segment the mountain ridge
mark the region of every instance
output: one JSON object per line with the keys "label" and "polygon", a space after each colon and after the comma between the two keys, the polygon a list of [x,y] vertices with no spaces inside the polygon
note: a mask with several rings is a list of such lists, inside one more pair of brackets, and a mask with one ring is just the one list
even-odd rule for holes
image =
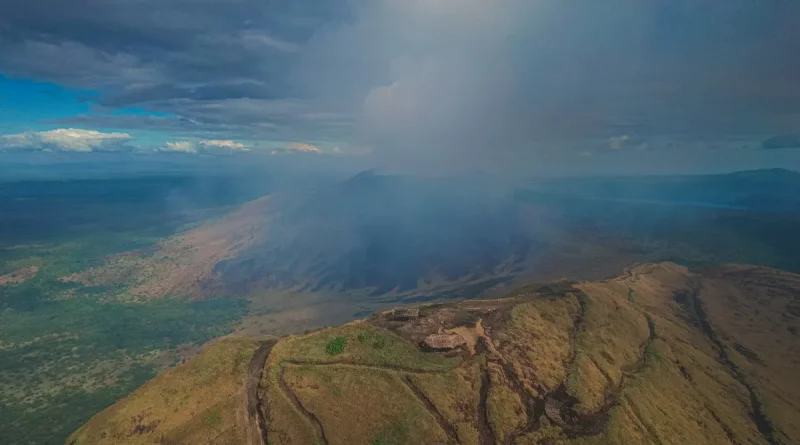
{"label": "mountain ridge", "polygon": [[[800,322],[800,304],[793,295],[800,290],[800,276],[764,267],[733,265],[694,271],[672,263],[632,265],[619,277],[597,282],[562,282],[522,287],[501,298],[420,305],[418,311],[383,311],[363,320],[271,340],[229,338],[216,342],[192,361],[164,374],[94,418],[72,435],[67,443],[125,443],[306,444],[378,444],[423,443],[460,444],[560,444],[715,443],[790,444],[800,439],[798,397],[800,389],[792,379],[798,369],[800,354],[792,345]],[[420,348],[430,335],[458,336],[464,346],[436,351]],[[237,382],[208,386],[213,379]],[[158,394],[173,387],[168,399]],[[197,363],[214,363],[216,371]],[[181,403],[187,397],[196,402]]]}

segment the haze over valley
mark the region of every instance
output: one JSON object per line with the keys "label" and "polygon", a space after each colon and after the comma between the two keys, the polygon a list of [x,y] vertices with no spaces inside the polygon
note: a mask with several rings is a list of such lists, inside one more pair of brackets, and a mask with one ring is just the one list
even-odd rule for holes
{"label": "haze over valley", "polygon": [[[13,182],[0,185],[4,213],[2,251],[3,365],[2,404],[12,420],[4,424],[4,435],[36,441],[62,438],[93,414],[164,369],[191,359],[203,343],[227,333],[248,336],[281,335],[342,323],[399,306],[501,296],[525,284],[558,280],[595,280],[613,277],[633,263],[672,261],[697,269],[726,263],[755,264],[800,272],[797,256],[800,201],[784,191],[800,187],[800,174],[785,170],[766,170],[711,176],[618,177],[547,180],[508,184],[486,175],[434,178],[366,171],[312,185],[301,179],[280,184],[264,176],[141,176],[132,178]],[[41,431],[41,422],[48,422],[55,430]],[[60,219],[46,217],[57,208]]]}
{"label": "haze over valley", "polygon": [[800,3],[787,1],[610,0],[606,2],[545,0],[5,0],[0,3],[0,444],[415,445],[800,444],[797,346],[800,283]]}

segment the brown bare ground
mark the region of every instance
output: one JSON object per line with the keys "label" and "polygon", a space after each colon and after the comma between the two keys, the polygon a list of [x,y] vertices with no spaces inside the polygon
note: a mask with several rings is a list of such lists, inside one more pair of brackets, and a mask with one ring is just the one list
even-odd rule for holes
{"label": "brown bare ground", "polygon": [[36,276],[39,270],[38,266],[31,266],[16,270],[4,275],[0,275],[0,286],[7,285],[11,285],[20,284]]}
{"label": "brown bare ground", "polygon": [[447,333],[458,334],[465,340],[467,349],[472,356],[476,353],[475,349],[478,339],[485,336],[485,332],[482,323],[482,319],[479,319],[474,327],[469,327],[461,326],[446,330]]}
{"label": "brown bare ground", "polygon": [[63,282],[79,282],[86,285],[107,286],[122,283],[129,284],[128,296],[151,299],[174,295],[199,297],[205,294],[203,287],[211,279],[214,268],[220,261],[231,258],[257,240],[264,237],[269,215],[270,197],[264,197],[244,204],[238,210],[214,222],[161,241],[152,252],[132,252],[108,257],[103,265],[61,278]]}

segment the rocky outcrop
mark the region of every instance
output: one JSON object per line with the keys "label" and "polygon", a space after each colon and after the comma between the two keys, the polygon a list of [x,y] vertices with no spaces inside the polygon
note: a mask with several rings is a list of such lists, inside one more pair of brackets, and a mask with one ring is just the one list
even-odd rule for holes
{"label": "rocky outcrop", "polygon": [[392,309],[388,317],[392,320],[399,321],[406,321],[414,319],[419,318],[420,312],[418,308],[405,308],[403,309]]}
{"label": "rocky outcrop", "polygon": [[567,426],[562,416],[561,411],[564,405],[564,403],[556,398],[551,396],[546,400],[545,405],[545,412],[547,416],[551,421],[557,425],[561,426],[562,428]]}
{"label": "rocky outcrop", "polygon": [[423,340],[422,345],[428,349],[437,350],[451,350],[466,344],[466,340],[459,334],[433,334],[428,336]]}

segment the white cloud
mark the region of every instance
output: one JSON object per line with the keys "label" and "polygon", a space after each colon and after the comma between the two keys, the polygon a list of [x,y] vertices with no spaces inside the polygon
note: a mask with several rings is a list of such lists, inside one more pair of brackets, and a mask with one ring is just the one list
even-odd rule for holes
{"label": "white cloud", "polygon": [[179,153],[197,153],[196,149],[192,143],[188,141],[179,141],[177,142],[166,142],[164,146],[158,150],[162,152]]}
{"label": "white cloud", "polygon": [[321,154],[322,152],[319,148],[313,145],[307,143],[299,142],[293,142],[279,149],[275,149],[270,153],[274,155],[284,153],[300,153],[317,154]]}
{"label": "white cloud", "polygon": [[229,140],[203,140],[199,142],[199,145],[206,149],[227,149],[233,151],[237,150],[240,151],[249,151],[244,144],[235,141]]}
{"label": "white cloud", "polygon": [[232,154],[238,152],[246,152],[250,150],[242,143],[231,140],[201,140],[196,142],[186,141],[167,142],[157,151],[175,153],[198,154],[196,153],[207,154],[221,155]]}
{"label": "white cloud", "polygon": [[625,134],[626,135],[617,136],[609,138],[608,143],[610,149],[615,150],[619,150],[623,148],[627,142],[631,139],[629,135]]}
{"label": "white cloud", "polygon": [[250,45],[259,48],[265,48],[275,50],[280,52],[293,53],[298,51],[300,47],[297,44],[283,40],[261,32],[251,31],[245,31],[241,36],[242,42],[246,45]]}
{"label": "white cloud", "polygon": [[623,135],[612,137],[608,139],[608,148],[612,150],[635,149],[645,151],[651,148],[648,141],[638,136],[632,136],[624,133]]}
{"label": "white cloud", "polygon": [[313,145],[305,143],[300,142],[296,142],[288,145],[286,148],[287,150],[294,151],[312,153],[321,153],[321,150],[317,147]]}
{"label": "white cloud", "polygon": [[126,145],[132,138],[130,134],[120,132],[104,133],[98,131],[69,128],[38,132],[29,132],[0,136],[0,149],[12,149],[40,151],[81,152],[106,151],[117,151],[132,148]]}

